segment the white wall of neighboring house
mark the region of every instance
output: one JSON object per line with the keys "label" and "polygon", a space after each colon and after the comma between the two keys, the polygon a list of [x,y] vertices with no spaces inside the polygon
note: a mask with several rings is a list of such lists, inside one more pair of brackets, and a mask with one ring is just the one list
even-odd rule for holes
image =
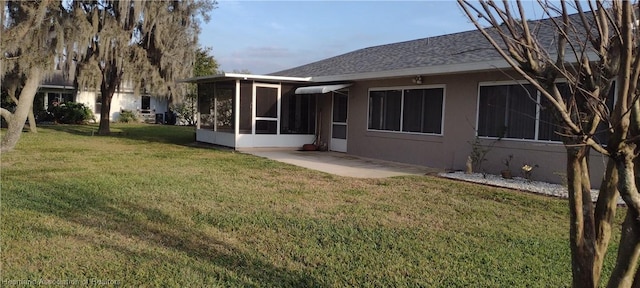
{"label": "white wall of neighboring house", "polygon": [[[121,110],[127,110],[142,113],[142,96],[136,96],[131,92],[116,92],[112,99],[110,113],[110,120],[113,122],[118,122]],[[99,101],[99,93],[92,91],[80,91],[76,97],[76,102],[84,104],[92,109],[96,118],[96,122],[100,120],[100,104],[96,105]],[[163,114],[168,111],[168,102],[166,98],[154,97],[150,97],[150,109],[149,114],[155,118],[155,114],[159,113]]]}

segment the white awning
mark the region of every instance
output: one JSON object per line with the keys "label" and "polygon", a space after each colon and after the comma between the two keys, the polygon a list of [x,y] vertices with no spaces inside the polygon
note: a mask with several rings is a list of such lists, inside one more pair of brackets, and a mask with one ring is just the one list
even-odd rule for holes
{"label": "white awning", "polygon": [[336,84],[334,85],[324,85],[316,86],[302,87],[298,88],[295,90],[295,94],[322,94],[335,91],[351,86],[353,84]]}

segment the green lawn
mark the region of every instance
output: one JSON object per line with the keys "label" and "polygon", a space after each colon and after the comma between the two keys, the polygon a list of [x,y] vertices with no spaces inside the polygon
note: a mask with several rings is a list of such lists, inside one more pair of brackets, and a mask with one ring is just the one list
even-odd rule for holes
{"label": "green lawn", "polygon": [[[146,125],[114,125],[112,137],[92,136],[95,126],[42,126],[37,134],[25,133],[15,152],[1,154],[1,286],[39,281],[66,281],[72,284],[118,284],[122,286],[259,287],[334,287],[338,286],[409,287],[557,287],[570,285],[570,254],[568,244],[568,205],[564,200],[458,182],[427,176],[412,176],[383,179],[351,179],[309,170],[227,150],[193,146],[193,128]],[[613,260],[609,258],[605,269],[610,271]]]}

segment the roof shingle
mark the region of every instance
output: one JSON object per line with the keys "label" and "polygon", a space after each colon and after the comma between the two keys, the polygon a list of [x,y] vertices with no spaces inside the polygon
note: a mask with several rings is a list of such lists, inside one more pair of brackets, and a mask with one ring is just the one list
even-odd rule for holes
{"label": "roof shingle", "polygon": [[[502,58],[478,30],[462,32],[426,38],[365,48],[297,67],[273,73],[269,75],[300,77],[316,77],[355,74],[417,68],[445,65],[464,64],[498,60]],[[543,45],[548,47],[551,54],[555,48],[555,28],[550,19],[531,21],[538,40]],[[493,28],[487,30],[495,32]]]}

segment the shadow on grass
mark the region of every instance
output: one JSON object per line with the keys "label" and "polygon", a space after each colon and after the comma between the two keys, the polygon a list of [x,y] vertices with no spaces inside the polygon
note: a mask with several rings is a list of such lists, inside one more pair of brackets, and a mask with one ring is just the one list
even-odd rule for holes
{"label": "shadow on grass", "polygon": [[114,124],[111,128],[111,134],[103,136],[98,135],[98,128],[97,124],[81,125],[50,124],[52,125],[40,125],[39,127],[81,136],[94,137],[104,137],[121,138],[138,141],[164,143],[185,146],[191,146],[195,139],[195,128],[188,126],[161,125],[153,124]]}
{"label": "shadow on grass", "polygon": [[[161,210],[127,200],[113,199],[71,182],[69,183],[48,183],[46,191],[29,190],[24,193],[10,192],[3,195],[5,205],[11,205],[12,209],[20,209],[29,210],[46,215],[53,215],[74,223],[109,234],[121,235],[127,238],[133,238],[153,246],[182,254],[196,260],[189,268],[204,275],[221,277],[216,281],[240,286],[295,287],[324,287],[317,280],[303,271],[291,271],[285,268],[277,267],[264,259],[250,255],[227,242],[217,239],[173,218]],[[124,255],[129,259],[145,259],[153,262],[163,257],[161,266],[180,267],[185,262],[177,257],[166,257],[167,253],[155,253],[153,249],[146,249],[142,251],[135,251],[126,243],[119,243],[112,241],[105,243],[94,238],[88,239],[68,232],[52,231],[39,231],[48,235],[59,235],[77,238],[96,246],[108,248]],[[214,267],[207,268],[206,265],[216,265],[218,269]]]}

